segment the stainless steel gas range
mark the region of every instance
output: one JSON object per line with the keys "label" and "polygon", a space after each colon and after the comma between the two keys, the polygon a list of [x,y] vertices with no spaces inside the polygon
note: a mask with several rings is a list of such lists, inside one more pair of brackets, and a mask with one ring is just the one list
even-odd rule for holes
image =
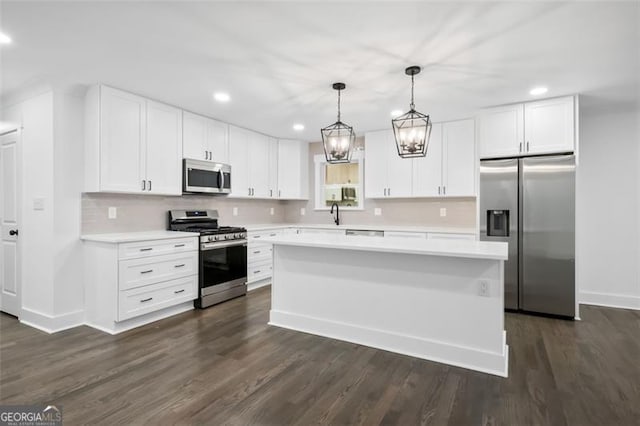
{"label": "stainless steel gas range", "polygon": [[175,231],[198,232],[200,236],[199,265],[199,297],[194,303],[197,308],[204,308],[246,294],[247,288],[247,246],[246,229],[241,227],[218,227],[218,212],[214,210],[170,210],[169,215],[169,229]]}

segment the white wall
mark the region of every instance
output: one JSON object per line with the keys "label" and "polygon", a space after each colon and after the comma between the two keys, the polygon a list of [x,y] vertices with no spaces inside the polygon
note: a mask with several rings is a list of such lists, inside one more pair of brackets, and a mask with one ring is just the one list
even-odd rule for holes
{"label": "white wall", "polygon": [[637,105],[631,104],[621,105],[613,104],[602,98],[590,98],[585,96],[581,98],[580,131],[580,162],[577,172],[576,204],[577,262],[577,273],[580,303],[640,309],[640,173],[640,113]]}

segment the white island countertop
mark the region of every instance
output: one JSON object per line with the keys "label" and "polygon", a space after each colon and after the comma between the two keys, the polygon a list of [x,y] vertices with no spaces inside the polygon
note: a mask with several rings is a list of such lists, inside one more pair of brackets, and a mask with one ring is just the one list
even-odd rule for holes
{"label": "white island countertop", "polygon": [[345,230],[349,229],[358,230],[390,231],[399,232],[445,233],[475,234],[477,229],[471,228],[422,226],[412,225],[396,225],[352,224],[344,224],[337,226],[333,224],[287,223],[267,223],[265,224],[251,224],[243,226],[249,231],[258,231],[285,228],[324,229],[329,230]]}
{"label": "white island countertop", "polygon": [[130,232],[122,233],[89,234],[80,236],[81,240],[87,241],[109,243],[115,244],[120,243],[168,239],[190,237],[198,237],[199,233],[175,231],[160,230],[158,231]]}
{"label": "white island countertop", "polygon": [[500,242],[474,241],[468,240],[431,240],[395,238],[381,238],[362,236],[324,235],[313,235],[297,234],[264,238],[264,242],[280,245],[366,251],[424,255],[466,258],[501,260],[508,260],[508,244]]}

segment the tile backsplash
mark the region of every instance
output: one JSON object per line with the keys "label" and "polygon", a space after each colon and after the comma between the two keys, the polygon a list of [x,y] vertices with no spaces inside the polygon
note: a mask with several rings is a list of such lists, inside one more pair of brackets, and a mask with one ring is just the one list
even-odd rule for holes
{"label": "tile backsplash", "polygon": [[[283,201],[231,199],[222,196],[201,196],[191,195],[178,197],[145,195],[112,194],[92,193],[83,193],[82,198],[82,234],[130,232],[167,229],[168,210],[175,209],[216,209],[220,212],[220,225],[242,225],[254,223],[280,223],[285,221],[285,205]],[[116,219],[108,219],[109,207],[116,207]],[[238,208],[237,216],[232,215],[234,207]],[[270,214],[272,207],[274,215]]]}

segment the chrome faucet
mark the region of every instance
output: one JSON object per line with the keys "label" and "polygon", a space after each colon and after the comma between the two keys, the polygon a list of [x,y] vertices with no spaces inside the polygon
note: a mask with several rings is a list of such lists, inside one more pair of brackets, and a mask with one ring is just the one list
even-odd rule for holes
{"label": "chrome faucet", "polygon": [[334,210],[334,206],[336,210],[336,215],[334,219],[334,221],[338,227],[340,223],[339,212],[339,206],[335,201],[331,206],[330,214],[332,214],[333,216]]}

